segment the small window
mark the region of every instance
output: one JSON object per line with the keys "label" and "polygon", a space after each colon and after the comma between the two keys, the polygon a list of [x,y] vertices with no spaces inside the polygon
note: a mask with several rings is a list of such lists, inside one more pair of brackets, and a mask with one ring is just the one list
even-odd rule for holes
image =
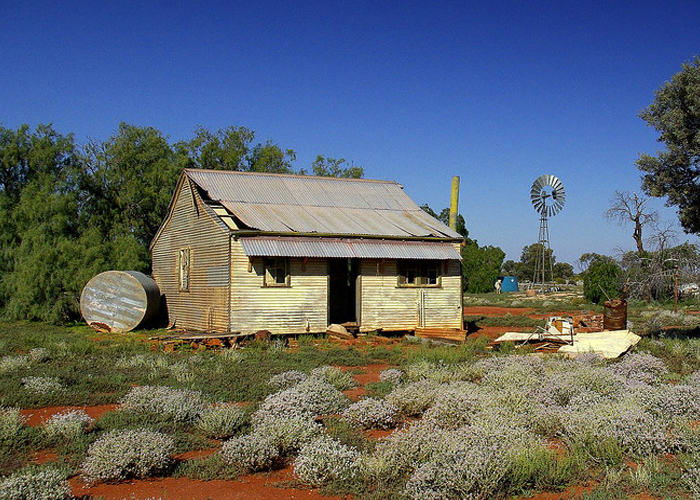
{"label": "small window", "polygon": [[407,260],[398,261],[398,286],[440,286],[440,270],[441,266],[439,261]]}
{"label": "small window", "polygon": [[189,291],[190,273],[190,267],[191,257],[189,248],[179,249],[178,259],[179,281],[179,291]]}
{"label": "small window", "polygon": [[265,258],[264,261],[265,272],[264,277],[264,286],[290,286],[290,281],[288,259],[283,257],[277,257],[275,258]]}

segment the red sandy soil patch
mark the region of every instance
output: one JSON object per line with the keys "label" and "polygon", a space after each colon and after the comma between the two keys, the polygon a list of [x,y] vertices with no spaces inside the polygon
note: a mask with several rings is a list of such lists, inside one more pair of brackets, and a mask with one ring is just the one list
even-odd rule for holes
{"label": "red sandy soil patch", "polygon": [[55,414],[67,410],[74,410],[79,409],[83,410],[92,418],[97,419],[107,412],[114,411],[118,405],[114,404],[106,404],[108,405],[88,406],[59,406],[31,409],[23,409],[19,412],[24,416],[28,418],[28,425],[33,427],[41,425]]}
{"label": "red sandy soil patch", "polygon": [[532,328],[522,327],[511,327],[489,326],[484,327],[480,327],[478,331],[475,332],[468,335],[467,339],[473,339],[485,337],[490,340],[494,340],[503,335],[504,333],[509,332],[532,331]]}
{"label": "red sandy soil patch", "polygon": [[390,367],[388,364],[373,364],[369,365],[352,367],[340,367],[344,370],[360,370],[363,372],[351,375],[359,385],[359,387],[349,390],[343,391],[351,400],[356,401],[366,393],[364,387],[367,383],[374,382],[379,382],[379,376],[380,372]]}
{"label": "red sandy soil patch", "polygon": [[43,464],[49,462],[58,460],[59,457],[55,450],[51,449],[46,449],[35,452],[33,458],[32,463],[39,464]]}
{"label": "red sandy soil patch", "polygon": [[499,317],[509,315],[527,315],[532,313],[536,310],[532,308],[506,308],[491,306],[469,306],[463,308],[463,314],[467,316]]}
{"label": "red sandy soil patch", "polygon": [[134,480],[118,484],[100,484],[87,487],[80,478],[72,478],[70,482],[74,495],[79,496],[103,497],[107,500],[120,500],[125,499],[142,500],[146,498],[163,498],[169,500],[205,500],[209,499],[224,500],[269,500],[292,499],[317,500],[338,500],[342,497],[326,497],[314,490],[308,490],[278,487],[278,484],[293,480],[292,468],[288,468],[268,474],[247,475],[233,481],[218,480],[202,481],[183,478],[163,478],[143,480]]}
{"label": "red sandy soil patch", "polygon": [[377,440],[382,439],[390,435],[394,432],[394,429],[384,430],[376,429],[366,430],[364,434],[367,438]]}

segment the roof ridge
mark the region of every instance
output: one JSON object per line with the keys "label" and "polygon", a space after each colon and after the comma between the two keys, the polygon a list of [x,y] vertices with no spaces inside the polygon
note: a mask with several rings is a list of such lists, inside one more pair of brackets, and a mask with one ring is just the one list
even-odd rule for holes
{"label": "roof ridge", "polygon": [[354,178],[323,176],[310,175],[277,173],[267,172],[250,172],[227,170],[209,169],[189,168],[185,168],[183,172],[198,172],[219,174],[228,175],[259,176],[264,176],[281,177],[303,179],[311,180],[316,179],[330,180],[352,182],[364,182],[375,183],[392,184],[397,185],[403,188],[401,184],[395,181],[376,179]]}

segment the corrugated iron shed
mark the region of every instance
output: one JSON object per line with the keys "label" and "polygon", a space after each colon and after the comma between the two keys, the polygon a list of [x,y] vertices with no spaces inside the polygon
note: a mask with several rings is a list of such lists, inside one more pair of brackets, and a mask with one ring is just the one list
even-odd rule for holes
{"label": "corrugated iron shed", "polygon": [[405,259],[427,259],[442,260],[461,259],[459,254],[451,243],[386,240],[375,240],[326,238],[280,237],[247,237],[240,240],[246,256],[264,256],[268,257],[277,256],[300,257],[333,258]]}
{"label": "corrugated iron shed", "polygon": [[343,179],[306,176],[187,169],[185,174],[204,192],[210,200],[221,204],[250,229],[279,233],[317,233],[327,235],[343,235],[461,239],[460,235],[427,214],[405,194],[401,185],[395,182],[359,179]]}

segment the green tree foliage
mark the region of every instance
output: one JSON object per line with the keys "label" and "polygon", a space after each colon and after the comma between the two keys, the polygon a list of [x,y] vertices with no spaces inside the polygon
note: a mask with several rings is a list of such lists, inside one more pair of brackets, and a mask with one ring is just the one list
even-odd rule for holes
{"label": "green tree foliage", "polygon": [[[243,127],[230,127],[213,132],[198,126],[192,139],[172,144],[158,129],[121,123],[114,134],[105,141],[92,141],[82,146],[76,144],[72,135],[63,136],[47,125],[40,125],[34,130],[25,124],[14,131],[0,126],[0,273],[0,315],[13,318],[60,322],[79,318],[79,295],[86,282],[97,273],[111,269],[128,269],[148,272],[150,265],[149,244],[166,214],[177,179],[184,167],[260,172],[294,173],[295,152],[290,149],[284,150],[271,141],[254,144],[254,133]],[[323,159],[313,163],[330,165],[323,175],[362,177],[362,167],[343,168],[344,160]]]}
{"label": "green tree foliage", "polygon": [[[313,175],[328,177],[355,178],[361,178],[364,174],[364,168],[351,164],[347,166],[347,161],[343,158],[338,159],[326,157],[322,155],[317,155],[316,159],[312,162],[311,167]],[[306,173],[303,169],[301,173]]]}
{"label": "green tree foliage", "polygon": [[463,284],[464,290],[470,293],[486,293],[494,290],[494,284],[499,277],[505,253],[501,248],[494,246],[479,246],[476,240],[469,240],[464,246],[461,251],[462,261]]}
{"label": "green tree foliage", "polygon": [[573,266],[570,264],[563,262],[556,262],[553,267],[553,271],[555,280],[566,280],[570,279],[574,277]]}
{"label": "green tree foliage", "polygon": [[622,275],[622,270],[613,260],[595,260],[588,268],[584,275],[584,295],[587,300],[597,304],[604,300],[608,297],[613,298],[619,297],[621,292],[620,279]]}
{"label": "green tree foliage", "polygon": [[[542,253],[542,244],[538,243],[534,243],[524,247],[521,253],[520,266],[519,266],[517,276],[519,280],[532,280],[534,276],[536,264]],[[557,261],[551,248],[545,250],[545,263],[546,275],[549,275],[550,264],[553,267]]]}
{"label": "green tree foliage", "polygon": [[0,195],[4,225],[0,228],[3,254],[3,268],[0,280],[0,304],[6,315],[17,318],[59,320],[66,319],[76,306],[76,294],[82,286],[79,282],[81,274],[91,263],[83,259],[89,255],[76,254],[76,243],[81,234],[80,199],[77,182],[79,177],[78,160],[73,137],[60,135],[49,126],[40,126],[33,132],[25,125],[16,131],[0,128],[2,143],[0,155],[3,159],[2,169],[5,174]]}
{"label": "green tree foliage", "polygon": [[[443,208],[438,215],[430,206],[426,204],[420,206],[420,208],[433,217],[441,221],[445,225],[449,226],[449,220],[450,208]],[[464,217],[458,213],[456,221],[456,232],[463,236],[467,240],[469,240],[468,235],[469,234],[466,226]]]}
{"label": "green tree foliage", "polygon": [[641,112],[640,117],[660,133],[658,140],[664,144],[665,150],[656,152],[656,156],[641,154],[636,163],[638,168],[645,173],[643,177],[643,188],[650,196],[667,197],[667,206],[677,206],[680,221],[686,232],[700,234],[700,57],[696,57],[692,62],[683,65],[681,71],[675,75],[658,90],[651,105]]}

